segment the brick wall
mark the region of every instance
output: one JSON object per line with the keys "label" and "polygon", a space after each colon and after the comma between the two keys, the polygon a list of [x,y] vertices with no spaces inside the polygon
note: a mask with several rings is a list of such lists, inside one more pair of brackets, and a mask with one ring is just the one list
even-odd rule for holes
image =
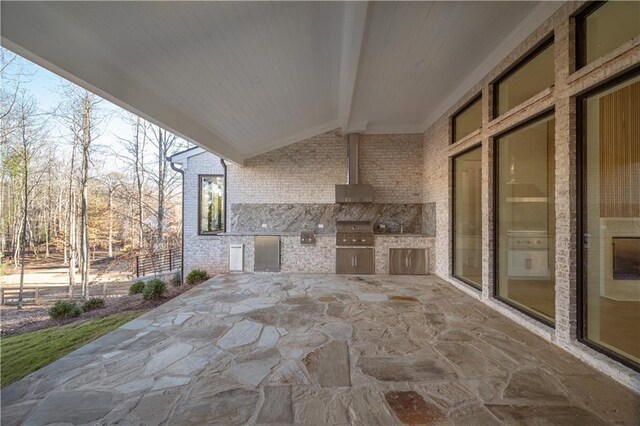
{"label": "brick wall", "polygon": [[[335,132],[329,132],[249,159],[242,165],[228,164],[228,200],[229,204],[240,203],[335,203],[335,184],[346,183],[348,170],[346,139]],[[360,158],[360,182],[374,185],[376,203],[420,203],[422,199],[422,189],[419,182],[422,178],[422,157],[421,134],[407,134],[403,135],[361,135],[359,144]]]}
{"label": "brick wall", "polygon": [[[634,39],[612,52],[575,72],[574,25],[570,18],[585,2],[568,2],[550,19],[541,26],[426,131],[423,137],[424,186],[423,191],[423,203],[436,202],[435,273],[529,329],[567,349],[593,366],[629,386],[640,386],[640,374],[633,371],[577,342],[577,278],[576,265],[577,247],[576,234],[577,198],[576,181],[576,95],[640,63],[640,36]],[[493,267],[494,263],[493,242],[493,137],[498,134],[540,113],[551,109],[555,111],[556,152],[555,157],[556,257],[555,261],[556,305],[556,327],[552,329],[509,307],[493,298]],[[482,146],[482,166],[483,272],[481,293],[450,277],[451,265],[450,253],[451,189],[451,158],[477,144]],[[492,81],[553,32],[555,39],[555,85],[495,119],[489,116],[492,106]],[[451,146],[450,116],[481,91],[483,110],[483,128]]]}
{"label": "brick wall", "polygon": [[215,236],[198,236],[198,192],[199,186],[198,175],[205,174],[224,174],[224,169],[218,156],[205,152],[188,158],[185,169],[183,193],[184,201],[183,231],[184,235],[184,269],[186,274],[194,268],[205,268],[213,272],[221,262],[227,263],[228,255],[222,258],[219,251],[223,250]]}
{"label": "brick wall", "polygon": [[[289,203],[316,204],[320,203],[333,204],[335,200],[335,184],[347,182],[347,140],[336,132],[329,132],[250,159],[242,165],[227,163],[227,232],[232,221],[230,216],[233,204],[282,204]],[[360,182],[374,185],[376,205],[387,204],[404,205],[422,202],[422,134],[402,135],[362,135],[360,139]],[[214,236],[198,235],[198,174],[223,174],[223,169],[217,156],[206,152],[188,158],[185,174],[184,200],[185,272],[197,267],[207,269],[212,273],[226,272],[228,268],[228,244],[244,242],[246,254],[252,253],[253,237],[228,236],[224,239]],[[284,270],[290,271],[325,272],[335,272],[335,254],[334,241],[325,239],[316,247],[296,251],[299,247],[297,237],[282,237],[282,261]],[[245,270],[253,270],[253,260],[245,256]],[[405,219],[406,226],[411,220]]]}

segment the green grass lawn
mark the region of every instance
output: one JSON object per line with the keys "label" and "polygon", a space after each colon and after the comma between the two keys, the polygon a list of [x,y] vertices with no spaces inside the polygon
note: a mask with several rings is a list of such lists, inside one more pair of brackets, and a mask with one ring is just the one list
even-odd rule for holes
{"label": "green grass lawn", "polygon": [[0,338],[0,367],[1,375],[0,386],[4,387],[47,365],[89,342],[113,330],[146,312],[145,310],[137,310],[117,313],[109,316],[79,322],[26,333],[19,335]]}

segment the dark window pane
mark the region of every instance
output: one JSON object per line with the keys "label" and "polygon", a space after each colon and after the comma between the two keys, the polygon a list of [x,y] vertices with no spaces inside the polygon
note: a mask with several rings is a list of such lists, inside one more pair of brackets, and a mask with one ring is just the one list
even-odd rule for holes
{"label": "dark window pane", "polygon": [[215,233],[224,231],[224,176],[200,176],[200,206],[199,219],[200,233]]}
{"label": "dark window pane", "polygon": [[547,116],[497,138],[497,209],[496,213],[497,249],[497,293],[501,299],[548,322],[553,322],[555,317],[555,224],[554,175],[555,171],[554,134],[555,121],[553,116]]}
{"label": "dark window pane", "polygon": [[453,118],[453,142],[457,142],[474,131],[481,128],[482,124],[482,107],[481,98],[478,98],[458,113]]}
{"label": "dark window pane", "polygon": [[554,84],[554,42],[545,47],[531,58],[526,59],[523,63],[501,80],[494,86],[496,107],[496,116],[499,116]]}
{"label": "dark window pane", "polygon": [[583,284],[586,288],[585,309],[587,314],[586,335],[587,339],[636,363],[640,363],[640,75],[589,97],[583,102],[582,116],[584,141],[582,147],[586,152],[583,156],[583,165],[586,169],[583,193],[582,219],[583,233]]}
{"label": "dark window pane", "polygon": [[454,248],[453,265],[454,275],[477,288],[481,288],[482,258],[482,226],[481,195],[482,174],[481,159],[481,148],[479,147],[455,157],[454,162],[454,231],[453,242]]}

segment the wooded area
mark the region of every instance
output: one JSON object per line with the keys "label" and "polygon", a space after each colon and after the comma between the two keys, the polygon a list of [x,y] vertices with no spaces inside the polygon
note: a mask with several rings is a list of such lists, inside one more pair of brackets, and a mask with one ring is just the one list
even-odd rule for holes
{"label": "wooded area", "polygon": [[[166,157],[189,146],[186,141],[130,113],[118,112],[130,126],[130,133],[115,135],[116,143],[102,144],[101,137],[107,130],[115,108],[105,108],[106,101],[68,82],[60,89],[60,104],[50,110],[42,110],[35,99],[23,85],[30,77],[21,65],[22,59],[1,48],[0,129],[0,249],[2,253],[2,268],[20,269],[23,276],[27,256],[48,257],[55,252],[60,254],[69,271],[69,294],[77,279],[85,298],[89,281],[90,259],[98,252],[105,252],[110,257],[123,253],[148,254],[171,247],[179,247],[181,231],[181,176],[169,167]],[[22,303],[21,296],[18,303],[19,310]]]}

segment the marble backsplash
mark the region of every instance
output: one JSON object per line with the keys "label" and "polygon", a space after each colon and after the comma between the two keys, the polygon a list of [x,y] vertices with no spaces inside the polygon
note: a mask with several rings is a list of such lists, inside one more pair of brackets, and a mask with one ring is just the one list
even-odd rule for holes
{"label": "marble backsplash", "polygon": [[[230,226],[228,230],[232,232],[258,232],[262,231],[285,232],[298,232],[304,230],[312,230],[329,233],[335,232],[335,222],[343,220],[369,220],[373,222],[377,232],[377,225],[382,224],[386,225],[386,232],[399,233],[402,225],[404,233],[423,233],[427,231],[435,233],[435,217],[430,214],[425,215],[423,209],[427,205],[421,204],[393,204],[373,203],[333,204],[319,203],[315,204],[295,203],[272,204],[252,203],[238,203],[230,205]],[[424,218],[433,219],[434,224],[424,224]],[[317,224],[324,224],[324,229],[317,229]],[[266,224],[268,228],[262,228],[262,224]]]}

